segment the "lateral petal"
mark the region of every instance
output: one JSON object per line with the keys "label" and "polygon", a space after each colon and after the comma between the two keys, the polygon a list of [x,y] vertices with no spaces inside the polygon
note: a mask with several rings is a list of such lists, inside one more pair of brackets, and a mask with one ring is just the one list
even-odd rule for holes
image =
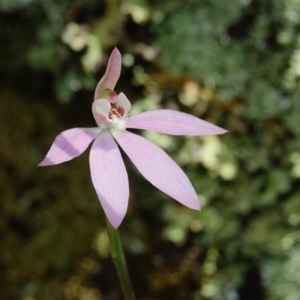
{"label": "lateral petal", "polygon": [[168,134],[173,135],[185,135],[196,136],[214,134],[223,134],[227,132],[226,130],[194,116],[181,112],[176,111],[174,110],[162,109],[160,110],[156,110],[143,112],[139,114],[128,118],[127,124],[127,128],[142,129],[150,130]]}
{"label": "lateral petal", "polygon": [[105,74],[104,75],[99,82],[95,90],[94,96],[94,100],[95,100],[101,97],[101,93],[106,89],[113,90],[120,76],[122,59],[119,50],[115,47],[110,56]]}
{"label": "lateral petal", "polygon": [[182,170],[163,150],[151,142],[140,136],[129,132],[113,132],[113,134],[118,143],[132,161],[137,168],[146,179],[159,189],[187,207],[197,210],[200,210],[200,203],[197,195],[190,181]]}
{"label": "lateral petal", "polygon": [[49,151],[44,159],[38,166],[46,166],[59,164],[72,159],[78,156],[84,152],[94,138],[100,133],[100,129],[96,128],[73,128],[75,129],[70,129],[62,132],[56,137]]}
{"label": "lateral petal", "polygon": [[121,92],[118,96],[118,100],[117,105],[123,107],[124,109],[124,116],[127,117],[128,113],[131,108],[131,104],[130,102],[124,93]]}
{"label": "lateral petal", "polygon": [[109,127],[111,123],[108,119],[109,114],[111,107],[109,100],[105,99],[98,99],[94,101],[92,105],[92,112],[95,120],[98,126],[105,128]]}
{"label": "lateral petal", "polygon": [[120,151],[115,141],[108,131],[104,130],[95,140],[91,148],[90,155],[90,168],[93,185],[107,217],[111,224],[116,228],[120,225],[126,213],[128,204],[129,194],[129,188],[128,177]]}

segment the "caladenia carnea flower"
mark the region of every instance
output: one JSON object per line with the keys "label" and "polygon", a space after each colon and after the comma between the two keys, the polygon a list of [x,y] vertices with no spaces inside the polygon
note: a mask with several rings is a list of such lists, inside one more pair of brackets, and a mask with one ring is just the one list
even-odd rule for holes
{"label": "caladenia carnea flower", "polygon": [[134,116],[129,116],[131,105],[124,93],[116,94],[114,88],[119,78],[121,69],[121,54],[116,47],[111,54],[105,74],[96,87],[92,109],[93,115],[97,124],[97,128],[75,128],[64,131],[57,136],[45,158],[38,166],[45,166],[58,164],[72,159],[82,154],[93,140],[90,152],[90,167],[92,182],[107,217],[112,225],[116,228],[120,225],[127,211],[129,196],[129,186],[128,177],[118,145],[121,147],[144,177],[156,187],[176,200],[191,209],[200,210],[200,203],[197,195],[190,181],[181,169],[161,148],[144,138],[126,130],[127,128],[151,130],[167,134],[198,136],[212,134],[223,134],[228,131],[191,115],[173,110],[163,109],[143,112]]}

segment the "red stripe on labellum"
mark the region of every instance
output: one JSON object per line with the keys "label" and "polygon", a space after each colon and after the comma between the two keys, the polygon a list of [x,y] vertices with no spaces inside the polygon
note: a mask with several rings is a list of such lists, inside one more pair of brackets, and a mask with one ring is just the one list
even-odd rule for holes
{"label": "red stripe on labellum", "polygon": [[115,116],[115,117],[120,118],[124,116],[125,110],[122,106],[118,106],[115,104],[111,104],[111,107],[108,118],[111,119]]}

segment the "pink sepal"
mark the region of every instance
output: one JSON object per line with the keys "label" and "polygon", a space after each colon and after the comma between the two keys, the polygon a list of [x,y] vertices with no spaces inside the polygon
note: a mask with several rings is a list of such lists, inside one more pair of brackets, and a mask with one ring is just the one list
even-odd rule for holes
{"label": "pink sepal", "polygon": [[161,110],[156,110],[143,112],[137,115],[133,116],[129,118],[127,124],[127,128],[142,129],[155,131],[172,135],[185,135],[196,136],[214,134],[223,134],[227,132],[226,130],[194,116],[184,113],[173,110],[163,109]]}
{"label": "pink sepal", "polygon": [[151,142],[140,136],[129,132],[114,132],[113,134],[118,143],[144,177],[155,186],[159,189],[184,205],[195,210],[200,210],[200,203],[197,195],[190,181],[182,170],[163,150]]}
{"label": "pink sepal", "polygon": [[129,189],[128,176],[118,146],[108,131],[103,131],[96,139],[91,148],[90,155],[90,168],[93,185],[107,217],[111,224],[116,228],[120,225],[126,213],[129,199]]}
{"label": "pink sepal", "polygon": [[75,129],[70,129],[62,132],[57,136],[52,145],[45,158],[38,166],[46,166],[59,164],[72,159],[78,156],[83,153],[91,142],[100,132],[100,128],[73,128]]}
{"label": "pink sepal", "polygon": [[110,56],[105,74],[104,75],[99,82],[95,90],[94,96],[94,100],[95,100],[101,97],[101,93],[106,89],[110,90],[114,90],[114,88],[120,76],[122,59],[119,50],[115,47]]}

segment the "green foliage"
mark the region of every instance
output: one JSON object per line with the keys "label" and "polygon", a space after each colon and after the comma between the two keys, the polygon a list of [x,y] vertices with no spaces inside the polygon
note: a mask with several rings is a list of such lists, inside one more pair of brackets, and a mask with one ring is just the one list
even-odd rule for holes
{"label": "green foliage", "polygon": [[297,119],[299,115],[299,74],[295,69],[299,67],[297,50],[299,46],[300,11],[299,1],[247,1],[231,0],[225,2],[221,0],[205,1],[190,0],[186,1],[179,1],[177,7],[169,12],[161,23],[154,27],[158,35],[157,42],[161,48],[163,65],[179,74],[188,74],[202,81],[204,85],[217,91],[218,98],[224,101],[229,101],[234,97],[245,98],[248,105],[240,107],[237,113],[252,120],[263,120],[278,116],[290,120],[288,125],[293,132],[299,136],[299,128],[292,119]]}
{"label": "green foliage", "polygon": [[94,126],[91,112],[92,90],[104,70],[109,51],[116,44],[123,54],[124,68],[116,90],[125,92],[133,104],[132,115],[148,109],[170,108],[180,110],[205,119],[229,130],[225,136],[173,137],[151,132],[140,132],[165,150],[186,172],[201,199],[202,212],[193,211],[178,204],[145,181],[124,155],[129,175],[131,196],[128,212],[120,230],[125,247],[129,270],[138,299],[219,300],[248,299],[244,296],[251,293],[256,300],[297,299],[299,292],[300,165],[299,34],[299,0],[271,1],[206,0],[168,1],[155,5],[148,1],[42,1],[0,0],[0,77],[0,122],[1,128],[0,167],[0,291],[1,299],[92,300],[120,298],[118,280],[109,256],[104,217],[90,179],[87,153],[70,162],[55,167],[37,168],[36,164],[41,160],[56,135],[69,128]]}

